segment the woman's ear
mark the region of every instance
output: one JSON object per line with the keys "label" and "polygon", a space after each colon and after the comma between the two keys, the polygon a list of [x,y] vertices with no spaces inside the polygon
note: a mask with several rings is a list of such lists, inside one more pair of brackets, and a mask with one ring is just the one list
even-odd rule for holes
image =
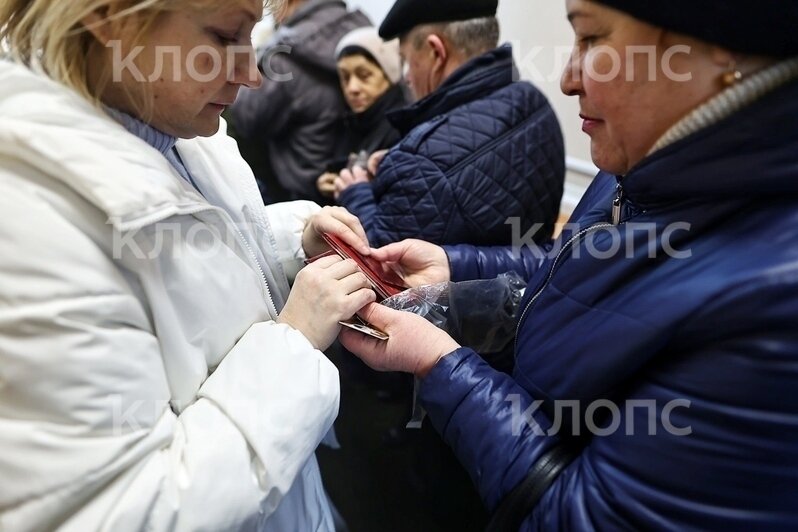
{"label": "woman's ear", "polygon": [[727,68],[731,65],[735,64],[738,58],[734,53],[718,46],[710,45],[709,50],[712,62],[717,66],[721,68]]}
{"label": "woman's ear", "polygon": [[91,12],[80,20],[85,29],[92,34],[101,45],[107,46],[108,42],[115,38],[114,31],[112,24],[109,18],[109,10],[106,6]]}
{"label": "woman's ear", "polygon": [[663,29],[659,29],[661,35],[658,43],[662,50],[668,52],[670,64],[666,65],[665,57],[663,56],[663,65],[668,66],[673,73],[686,72],[701,73],[710,77],[714,77],[720,74],[734,64],[736,57],[732,52],[717,46],[684,34]]}
{"label": "woman's ear", "polygon": [[741,54],[717,46],[711,45],[711,56],[713,64],[719,68],[727,78],[723,81],[727,85],[732,84],[758,71],[768,67],[777,62],[774,58]]}

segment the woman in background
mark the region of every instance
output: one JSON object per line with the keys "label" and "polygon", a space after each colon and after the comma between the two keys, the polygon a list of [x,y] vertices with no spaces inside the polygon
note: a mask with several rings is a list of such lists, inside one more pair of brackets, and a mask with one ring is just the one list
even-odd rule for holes
{"label": "woman in background", "polygon": [[[335,191],[334,182],[340,171],[354,162],[350,156],[371,155],[376,152],[390,148],[400,140],[399,132],[390,124],[386,117],[390,111],[404,107],[408,102],[404,86],[401,82],[401,62],[398,40],[383,42],[374,26],[353,30],[342,39],[336,50],[336,58],[341,86],[347,104],[351,111],[344,119],[344,135],[338,145],[336,159],[329,164],[328,171],[320,177],[317,183],[320,193],[332,199]],[[365,167],[366,160],[357,162]]]}

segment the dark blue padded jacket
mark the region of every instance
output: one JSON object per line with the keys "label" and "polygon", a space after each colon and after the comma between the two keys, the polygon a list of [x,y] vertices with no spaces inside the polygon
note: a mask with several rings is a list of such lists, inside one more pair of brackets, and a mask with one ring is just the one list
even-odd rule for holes
{"label": "dark blue padded jacket", "polygon": [[[620,225],[611,224],[611,206],[618,195],[616,177],[600,173],[574,215],[575,223],[551,249],[525,248],[519,256],[504,248],[447,247],[454,280],[494,276],[510,269],[525,273],[530,280],[516,339],[516,366],[512,377],[495,372],[472,351],[463,348],[444,358],[422,382],[421,399],[431,419],[469,471],[491,511],[524,478],[542,454],[581,435],[579,456],[560,474],[525,521],[522,530],[798,530],[798,144],[798,83],[791,83],[720,122],[649,156],[622,178]],[[589,417],[600,430],[587,431]]]}
{"label": "dark blue padded jacket", "polygon": [[[504,46],[471,60],[456,71],[434,92],[410,107],[390,113],[389,118],[405,138],[385,156],[373,183],[349,186],[340,197],[338,202],[360,218],[372,246],[380,246],[406,238],[419,238],[441,244],[466,243],[486,245],[511,244],[514,233],[524,235],[537,224],[536,240],[541,242],[549,238],[558,215],[564,180],[564,149],[559,123],[546,98],[532,84],[518,81],[510,46]],[[506,223],[509,218],[517,218],[517,222]]]}

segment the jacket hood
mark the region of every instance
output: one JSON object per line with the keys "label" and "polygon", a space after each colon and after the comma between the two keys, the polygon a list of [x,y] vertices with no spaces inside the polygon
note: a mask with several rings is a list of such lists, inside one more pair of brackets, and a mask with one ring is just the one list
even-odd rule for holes
{"label": "jacket hood", "polygon": [[[0,156],[16,159],[55,177],[106,213],[111,221],[116,224],[170,210],[176,212],[183,206],[197,203],[199,196],[182,186],[175,170],[158,151],[130,133],[83,97],[43,75],[35,74],[25,66],[0,60]],[[117,169],[113,176],[106,175],[109,166]]]}
{"label": "jacket hood", "polygon": [[438,89],[409,107],[389,113],[389,121],[404,135],[417,126],[462,105],[484,97],[518,80],[519,76],[513,60],[513,48],[509,45],[504,45],[480,56],[471,59],[450,75]]}
{"label": "jacket hood", "polygon": [[653,154],[642,161],[624,177],[620,178],[629,199],[641,206],[663,202],[706,198],[729,199],[791,195],[798,195],[798,166],[795,161],[798,145],[798,82],[794,82],[778,89],[720,122],[697,132]]}
{"label": "jacket hood", "polygon": [[269,48],[277,46],[290,46],[292,59],[320,69],[337,77],[337,70],[334,52],[339,40],[353,29],[371,25],[369,18],[359,10],[348,11],[345,2],[341,0],[309,0],[279,28]]}

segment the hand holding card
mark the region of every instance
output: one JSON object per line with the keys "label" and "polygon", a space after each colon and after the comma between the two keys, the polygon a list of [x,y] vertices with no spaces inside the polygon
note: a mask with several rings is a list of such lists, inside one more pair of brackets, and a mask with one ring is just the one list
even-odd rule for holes
{"label": "hand holding card", "polygon": [[[407,289],[402,279],[394,271],[384,271],[380,262],[370,257],[364,256],[335,235],[325,233],[321,236],[333,250],[307,260],[309,264],[320,258],[334,253],[345,259],[350,259],[354,261],[360,270],[368,279],[377,295],[378,302],[397,294]],[[388,340],[388,335],[373,327],[355,315],[352,319],[339,322],[341,325],[355,330],[381,340]]]}

